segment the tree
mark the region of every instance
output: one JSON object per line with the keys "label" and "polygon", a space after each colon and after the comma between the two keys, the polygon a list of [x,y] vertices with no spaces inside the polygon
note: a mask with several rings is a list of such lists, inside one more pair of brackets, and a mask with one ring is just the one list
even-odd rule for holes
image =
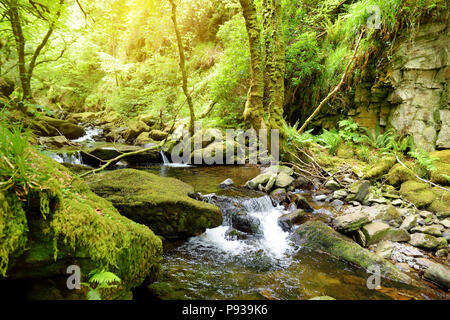
{"label": "tree", "polygon": [[169,0],[172,7],[172,14],[171,16],[175,31],[176,35],[179,54],[180,62],[180,67],[182,75],[182,88],[186,98],[188,104],[190,115],[190,133],[192,137],[194,133],[195,114],[193,105],[192,98],[188,89],[188,82],[187,73],[185,65],[185,58],[184,49],[180,32],[178,27],[176,15],[177,8],[175,0]]}
{"label": "tree", "polygon": [[[2,15],[9,21],[14,39],[18,62],[18,68],[22,91],[22,101],[32,100],[31,80],[35,66],[49,61],[45,60],[38,61],[39,56],[57,27],[57,23],[61,16],[62,12],[65,7],[65,0],[39,2],[30,0],[26,1],[22,0],[1,0],[0,2]],[[30,19],[36,19],[47,24],[47,30],[39,43],[31,53],[27,52],[30,46],[25,36],[24,27]]]}

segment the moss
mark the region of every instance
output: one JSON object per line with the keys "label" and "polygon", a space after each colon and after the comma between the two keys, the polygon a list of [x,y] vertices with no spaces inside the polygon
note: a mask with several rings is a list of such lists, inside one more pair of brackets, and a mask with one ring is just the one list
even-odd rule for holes
{"label": "moss", "polygon": [[391,263],[366,249],[363,248],[346,237],[336,232],[330,227],[319,221],[310,221],[301,225],[297,230],[295,234],[296,239],[302,245],[316,250],[320,250],[331,254],[339,258],[349,262],[357,266],[367,269],[375,265],[379,266],[383,277],[396,281],[407,283],[412,283],[412,279],[398,270]]}
{"label": "moss", "polygon": [[432,189],[436,197],[429,207],[429,210],[435,213],[440,217],[446,217],[450,216],[450,192],[436,187]]}
{"label": "moss", "polygon": [[355,154],[352,146],[346,143],[341,143],[338,148],[337,151],[337,156],[340,158],[345,159],[349,159],[354,158]]}
{"label": "moss", "polygon": [[150,173],[131,169],[123,169],[101,173],[86,179],[94,192],[112,202],[117,209],[124,215],[137,222],[147,225],[157,234],[169,238],[181,238],[204,232],[206,228],[212,228],[222,224],[222,215],[220,209],[214,205],[192,199],[189,195],[194,195],[193,187],[177,179],[161,177]]}
{"label": "moss", "polygon": [[418,207],[425,207],[429,205],[436,199],[436,195],[433,192],[428,184],[416,181],[411,180],[404,182],[401,186],[400,191],[401,195]]}
{"label": "moss", "polygon": [[28,239],[28,227],[25,213],[19,200],[10,192],[5,192],[7,193],[0,192],[0,275],[6,276],[6,273],[10,259],[20,255],[25,249]]}
{"label": "moss", "polygon": [[450,181],[446,176],[450,177],[450,150],[445,150],[441,151],[431,152],[429,156],[437,158],[434,164],[437,169],[431,173],[431,181],[438,184],[443,185],[450,185]]}
{"label": "moss", "polygon": [[416,180],[414,172],[410,169],[405,167],[400,164],[395,164],[389,171],[387,177],[389,184],[397,186],[409,180]]}
{"label": "moss", "polygon": [[369,169],[366,171],[365,176],[368,178],[379,178],[388,172],[392,167],[395,163],[396,161],[395,157],[391,156],[385,156],[375,163],[375,165],[371,165]]}

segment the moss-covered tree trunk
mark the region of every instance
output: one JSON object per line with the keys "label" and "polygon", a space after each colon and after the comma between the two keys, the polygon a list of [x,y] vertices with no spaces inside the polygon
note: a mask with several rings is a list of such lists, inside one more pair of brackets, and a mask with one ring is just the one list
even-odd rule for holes
{"label": "moss-covered tree trunk", "polygon": [[249,40],[251,61],[251,80],[244,112],[244,119],[252,125],[254,129],[258,131],[264,123],[264,111],[263,107],[264,87],[264,56],[261,43],[261,28],[257,16],[257,12],[253,0],[239,0],[242,7],[246,25],[246,28]]}
{"label": "moss-covered tree trunk", "polygon": [[195,114],[193,105],[192,98],[188,90],[188,86],[187,73],[185,65],[185,58],[184,49],[180,32],[179,32],[176,15],[177,6],[176,5],[175,0],[169,0],[172,7],[172,16],[171,16],[173,23],[176,35],[179,53],[180,61],[180,67],[182,75],[182,88],[186,98],[188,104],[190,115],[190,133],[192,137],[194,134],[194,130]]}

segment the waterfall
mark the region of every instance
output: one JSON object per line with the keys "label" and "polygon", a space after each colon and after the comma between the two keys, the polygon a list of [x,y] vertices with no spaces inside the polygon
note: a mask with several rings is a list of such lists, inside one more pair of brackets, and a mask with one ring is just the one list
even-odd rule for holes
{"label": "waterfall", "polygon": [[171,163],[167,157],[164,151],[162,150],[161,149],[160,153],[163,160],[163,164],[164,166],[175,167],[190,167],[190,165],[189,164],[179,163]]}
{"label": "waterfall", "polygon": [[[212,229],[208,229],[202,236],[191,239],[191,242],[197,246],[202,244],[219,249],[233,255],[245,255],[249,256],[262,250],[268,258],[277,259],[281,259],[286,256],[290,249],[289,233],[283,231],[278,224],[278,219],[285,211],[280,207],[274,207],[269,196],[254,198],[235,198],[222,196],[218,196],[214,195],[206,195],[202,197],[204,201],[217,205],[221,210],[223,214],[223,222],[222,226]],[[248,215],[259,220],[260,224],[259,230],[259,234],[246,240],[234,240],[226,237],[226,233],[231,226],[231,216],[240,210],[244,210]]]}
{"label": "waterfall", "polygon": [[76,151],[78,152],[68,152],[50,153],[49,156],[56,161],[60,163],[65,163],[76,164],[81,165],[82,163],[83,165],[80,151]]}
{"label": "waterfall", "polygon": [[164,166],[165,165],[169,165],[170,163],[170,162],[165,154],[163,150],[161,150],[160,153],[162,157],[163,161]]}
{"label": "waterfall", "polygon": [[103,130],[98,128],[93,127],[85,129],[86,133],[84,136],[83,136],[77,139],[72,140],[72,142],[80,143],[83,142],[95,142],[94,136],[95,138],[103,133]]}

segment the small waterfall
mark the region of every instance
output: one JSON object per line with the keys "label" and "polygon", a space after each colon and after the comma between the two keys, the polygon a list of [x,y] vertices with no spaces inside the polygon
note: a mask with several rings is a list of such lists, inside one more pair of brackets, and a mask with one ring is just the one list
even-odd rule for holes
{"label": "small waterfall", "polygon": [[164,166],[165,165],[169,165],[170,163],[170,162],[165,154],[166,153],[162,150],[161,149],[160,153],[162,157],[163,161]]}
{"label": "small waterfall", "polygon": [[[257,252],[262,250],[268,257],[279,260],[286,256],[291,247],[289,238],[288,240],[289,233],[283,231],[278,224],[278,219],[284,212],[281,207],[274,207],[269,196],[254,198],[234,198],[212,194],[203,196],[202,199],[207,202],[217,205],[221,210],[223,214],[223,223],[220,227],[207,230],[204,235],[197,237],[194,241],[200,241],[207,245],[220,249],[233,255],[239,255],[246,252]],[[227,230],[231,227],[232,221],[232,215],[243,210],[250,216],[258,219],[260,223],[260,229],[261,235],[254,237],[250,237],[249,240],[231,240],[226,237]]]}
{"label": "small waterfall", "polygon": [[57,153],[50,153],[49,156],[56,161],[60,163],[65,163],[76,164],[81,165],[82,163],[83,165],[80,151],[76,151],[78,152],[73,152],[67,153],[63,152]]}
{"label": "small waterfall", "polygon": [[72,142],[80,143],[85,142],[94,142],[96,141],[94,138],[102,134],[103,133],[103,129],[95,128],[96,127],[86,128],[86,134],[83,136],[77,139],[72,140]]}
{"label": "small waterfall", "polygon": [[175,167],[190,167],[190,165],[189,164],[179,163],[171,163],[167,157],[164,151],[162,150],[161,149],[160,153],[163,160],[163,164],[164,166]]}

